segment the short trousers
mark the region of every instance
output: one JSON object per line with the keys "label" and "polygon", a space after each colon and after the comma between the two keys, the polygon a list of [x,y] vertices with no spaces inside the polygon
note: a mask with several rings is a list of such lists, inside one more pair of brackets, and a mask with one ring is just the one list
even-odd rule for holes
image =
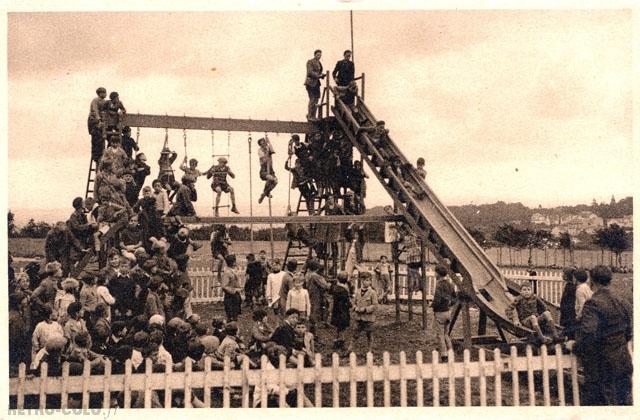
{"label": "short trousers", "polygon": [[229,193],[230,191],[230,186],[228,183],[224,182],[225,183],[213,183],[210,187],[214,190],[219,187],[220,188],[222,192]]}
{"label": "short trousers", "polygon": [[374,322],[371,321],[357,320],[357,324],[356,326],[358,331],[371,332],[373,331],[373,328]]}

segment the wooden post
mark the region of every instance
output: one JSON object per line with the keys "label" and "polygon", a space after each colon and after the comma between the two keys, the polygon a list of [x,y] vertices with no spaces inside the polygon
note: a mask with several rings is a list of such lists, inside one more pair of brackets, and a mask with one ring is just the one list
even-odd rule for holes
{"label": "wooden post", "polygon": [[[392,254],[394,266],[394,287],[395,303],[395,307],[396,317],[395,315],[396,322],[400,322],[400,312],[399,289],[399,245],[397,240],[392,243]],[[396,227],[397,229],[397,222]]]}
{"label": "wooden post", "polygon": [[463,331],[464,337],[463,342],[464,350],[471,349],[471,325],[469,307],[469,302],[465,296],[464,300],[462,302],[463,326]]}
{"label": "wooden post", "polygon": [[478,335],[485,335],[486,333],[487,316],[485,312],[482,310],[480,310],[478,326]]}
{"label": "wooden post", "polygon": [[[249,163],[249,190],[250,202],[250,217],[253,217],[253,204],[252,181],[252,139],[250,133],[248,139]],[[254,247],[253,240],[253,223],[250,223],[250,253],[254,252],[253,245]]]}
{"label": "wooden post", "polygon": [[[270,234],[270,244],[271,260],[274,260],[275,256],[274,249],[274,241],[273,224],[271,223],[269,224]],[[272,217],[272,208],[271,197],[269,196],[268,198],[268,202],[269,216]]]}
{"label": "wooden post", "polygon": [[424,242],[421,238],[420,242],[421,250],[421,279],[422,283],[421,288],[422,297],[421,295],[422,305],[422,327],[426,329],[427,323],[427,306],[426,295],[427,289],[426,285],[427,281],[426,275],[425,252],[425,247]]}

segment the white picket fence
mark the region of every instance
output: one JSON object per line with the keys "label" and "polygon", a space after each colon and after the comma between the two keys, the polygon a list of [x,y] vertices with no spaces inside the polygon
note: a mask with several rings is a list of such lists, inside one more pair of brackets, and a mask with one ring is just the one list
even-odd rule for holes
{"label": "white picket fence", "polygon": [[[477,360],[471,361],[469,349],[464,351],[462,361],[455,361],[453,350],[448,353],[448,362],[439,363],[439,354],[434,350],[431,363],[424,363],[422,351],[415,352],[415,363],[407,363],[405,352],[399,353],[399,363],[391,365],[389,352],[383,353],[382,365],[373,363],[373,354],[367,353],[366,364],[358,365],[355,353],[350,354],[349,363],[341,365],[337,354],[333,353],[330,366],[323,366],[321,354],[316,354],[314,367],[304,368],[302,356],[298,359],[298,368],[286,368],[284,356],[280,356],[280,369],[267,369],[266,356],[262,356],[261,369],[249,369],[249,361],[245,358],[240,369],[233,369],[227,356],[222,371],[211,370],[211,359],[206,360],[204,370],[194,371],[191,359],[186,359],[184,372],[172,372],[170,365],[166,372],[153,372],[151,360],[146,360],[144,373],[132,373],[131,359],[126,362],[124,374],[111,374],[111,363],[107,360],[103,374],[91,376],[89,362],[85,363],[82,375],[70,376],[68,362],[63,365],[62,376],[50,378],[46,364],[42,365],[39,376],[27,375],[25,365],[20,365],[18,377],[9,379],[10,408],[66,408],[76,405],[89,409],[91,396],[93,405],[109,408],[113,397],[121,393],[124,408],[152,408],[152,401],[169,409],[172,403],[172,391],[184,392],[185,407],[191,407],[193,395],[198,395],[205,407],[232,407],[232,394],[242,399],[236,406],[251,407],[253,388],[258,384],[263,391],[270,385],[278,385],[280,389],[296,389],[299,395],[306,394],[316,407],[400,406],[447,405],[481,406],[558,405],[579,405],[578,371],[576,357],[571,354],[562,354],[560,346],[556,344],[554,355],[549,355],[545,345],[535,357],[529,345],[524,355],[519,355],[514,345],[509,354],[501,354],[499,348],[489,353],[480,348]],[[46,406],[48,396],[57,396],[59,407]],[[358,395],[358,385],[366,386],[366,402],[362,394]],[[261,407],[267,407],[266,393],[261,393]],[[279,406],[285,407],[285,394],[279,394]],[[526,385],[524,389],[519,385],[526,375]],[[298,399],[299,408],[303,399]]]}
{"label": "white picket fence", "polygon": [[[540,270],[536,276],[530,276],[526,270],[505,268],[501,270],[504,276],[518,283],[525,281],[530,281],[534,283],[537,295],[555,305],[559,305],[564,285],[561,273],[552,271]],[[223,297],[219,282],[210,269],[206,268],[189,269],[189,274],[193,288],[191,295],[191,303],[209,303],[222,301]],[[408,299],[408,294],[406,266],[401,265],[399,271],[399,297],[404,300]],[[431,300],[435,291],[436,279],[435,274],[431,268],[426,272],[427,300]],[[389,299],[394,301],[396,296],[392,274]],[[413,293],[412,298],[417,301],[421,300],[422,295],[420,290]],[[239,273],[243,277],[244,270],[240,268]],[[372,264],[370,269],[374,269]]]}

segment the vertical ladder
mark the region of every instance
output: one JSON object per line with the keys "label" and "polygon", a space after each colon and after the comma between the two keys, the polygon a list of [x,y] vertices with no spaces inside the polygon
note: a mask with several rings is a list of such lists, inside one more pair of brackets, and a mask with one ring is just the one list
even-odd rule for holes
{"label": "vertical ladder", "polygon": [[97,163],[90,157],[90,162],[86,185],[85,198],[86,199],[93,195],[95,187],[95,179],[97,172]]}
{"label": "vertical ladder", "polygon": [[[306,259],[311,257],[314,250],[298,239],[292,239],[290,238],[288,242],[283,261],[283,268],[285,267],[288,260],[294,258],[304,258]],[[296,215],[303,213],[310,215],[306,201],[302,194],[300,195],[296,209]],[[313,201],[315,214],[319,215],[322,208],[322,200],[319,196],[314,196]],[[313,238],[313,232],[317,225],[311,224],[309,227],[309,236]]]}

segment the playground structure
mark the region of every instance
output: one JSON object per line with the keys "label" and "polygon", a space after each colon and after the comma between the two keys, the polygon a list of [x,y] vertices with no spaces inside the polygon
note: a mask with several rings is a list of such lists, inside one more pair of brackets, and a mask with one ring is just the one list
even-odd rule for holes
{"label": "playground structure", "polygon": [[[411,164],[392,139],[381,145],[375,144],[366,132],[361,132],[361,128],[375,126],[378,121],[364,102],[364,74],[359,78],[361,96],[356,97],[355,108],[359,118],[355,118],[352,109],[343,103],[334,87],[325,86],[319,103],[319,122],[306,122],[217,118],[138,114],[124,114],[120,124],[139,128],[179,129],[183,131],[185,154],[187,146],[186,130],[208,130],[212,132],[212,146],[215,131],[240,131],[249,133],[249,150],[251,150],[251,132],[308,134],[317,131],[327,136],[329,130],[340,129],[359,152],[362,161],[366,163],[393,200],[395,214],[386,216],[357,215],[337,216],[316,214],[304,216],[272,216],[269,202],[270,217],[253,217],[252,210],[249,217],[207,217],[183,218],[183,222],[222,224],[259,224],[290,223],[309,223],[311,227],[327,223],[355,223],[390,222],[407,224],[418,238],[423,249],[428,248],[442,266],[447,269],[459,292],[459,302],[455,308],[450,332],[458,316],[462,315],[465,349],[476,343],[508,344],[514,342],[507,337],[507,333],[523,342],[533,336],[533,331],[513,323],[507,314],[507,309],[518,292],[518,284],[506,278],[461,224],[438,198],[430,187],[413,170],[405,177],[395,172],[388,163],[389,157],[411,168]],[[326,272],[345,268],[348,252],[343,243],[340,254],[324,258]],[[313,250],[290,241],[284,258],[311,256]],[[472,335],[469,308],[472,304],[479,308],[480,314],[477,337]],[[393,244],[394,282],[398,291],[399,255],[397,241]],[[493,320],[500,340],[485,335],[487,319]],[[426,325],[426,292],[422,289],[422,322]],[[91,163],[87,184],[86,195],[92,192],[92,174],[96,173]],[[411,298],[413,291],[409,290],[409,315],[413,315]],[[425,263],[423,257],[421,274],[425,285]],[[302,198],[297,205],[297,213],[305,210],[300,205]],[[116,236],[119,229],[113,229],[109,232]],[[400,308],[396,298],[396,310],[399,315]],[[250,184],[250,196],[253,201],[252,193]],[[109,236],[103,241],[108,244]],[[553,305],[547,304],[554,311]]]}

